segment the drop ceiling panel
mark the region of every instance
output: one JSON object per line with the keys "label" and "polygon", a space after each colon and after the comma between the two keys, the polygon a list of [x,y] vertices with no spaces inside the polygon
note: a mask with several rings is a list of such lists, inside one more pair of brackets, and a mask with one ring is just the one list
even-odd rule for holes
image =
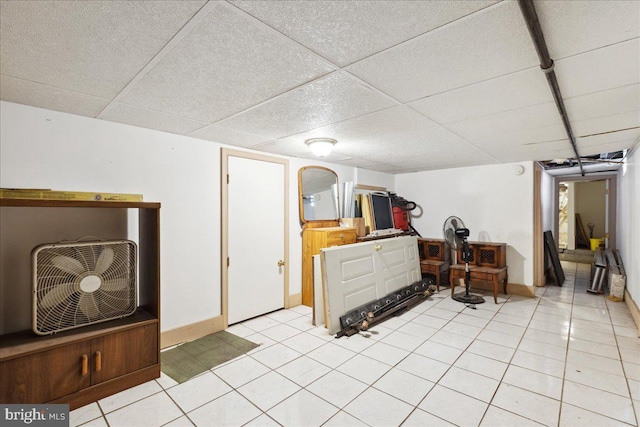
{"label": "drop ceiling panel", "polygon": [[370,150],[375,150],[376,143],[388,140],[389,143],[403,143],[408,131],[421,132],[437,124],[412,109],[405,106],[397,106],[361,116],[290,136],[282,139],[283,142],[300,143],[310,138],[321,137],[329,137],[338,140],[334,150],[345,155],[359,157],[365,154]]}
{"label": "drop ceiling panel", "polygon": [[565,99],[565,104],[570,120],[583,120],[593,118],[618,114],[640,109],[640,84],[636,84],[618,88]]}
{"label": "drop ceiling panel", "polygon": [[635,142],[640,138],[640,129],[631,129],[612,133],[577,138],[577,143],[581,150],[585,151],[608,152],[631,148]]}
{"label": "drop ceiling panel", "polygon": [[571,144],[567,139],[561,141],[553,141],[527,145],[514,146],[508,149],[502,149],[498,147],[489,150],[494,157],[500,161],[505,162],[513,162],[531,160],[545,160],[557,158],[568,158],[575,157]]}
{"label": "drop ceiling panel", "polygon": [[538,66],[529,69],[446,92],[424,98],[413,102],[409,105],[437,122],[443,124],[471,119],[527,106],[554,101],[546,79]]}
{"label": "drop ceiling panel", "polygon": [[382,95],[341,72],[336,72],[284,94],[256,107],[219,122],[221,126],[274,139],[291,135],[310,130],[393,106],[394,102]]}
{"label": "drop ceiling panel", "polygon": [[555,69],[558,81],[564,98],[568,98],[593,92],[597,92],[640,82],[640,39],[633,40],[560,60],[555,63]]}
{"label": "drop ceiling panel", "polygon": [[627,149],[631,149],[638,141],[638,135],[635,138],[627,140],[612,141],[607,143],[598,142],[596,145],[585,145],[581,150],[581,155],[586,156],[591,156],[598,155],[602,153],[610,153],[620,151]]}
{"label": "drop ceiling panel", "polygon": [[454,157],[446,157],[441,159],[433,157],[429,157],[417,158],[391,164],[392,168],[397,171],[403,171],[403,173],[430,170],[446,169],[470,166],[475,166],[491,164],[495,164],[496,160],[486,155],[477,155],[477,153],[471,151],[464,154],[458,155]]}
{"label": "drop ceiling panel", "polygon": [[540,23],[551,57],[555,60],[632,39],[640,36],[640,4],[637,0],[631,1],[556,1],[535,1],[536,10]]}
{"label": "drop ceiling panel", "polygon": [[29,81],[5,76],[0,76],[0,99],[5,101],[23,104],[58,111],[90,117],[96,117],[109,103],[108,99],[100,98]]}
{"label": "drop ceiling panel", "polygon": [[123,102],[180,116],[210,123],[229,116],[323,75],[333,69],[328,65],[291,41],[228,5],[219,4],[213,10],[122,98]]}
{"label": "drop ceiling panel", "polygon": [[549,102],[542,104],[526,107],[459,122],[447,124],[446,127],[460,135],[469,141],[475,143],[483,137],[525,130],[562,124],[557,108],[554,102]]}
{"label": "drop ceiling panel", "polygon": [[336,64],[344,66],[436,28],[495,3],[495,1],[456,2],[446,1],[312,1],[238,1],[233,4]]}
{"label": "drop ceiling panel", "polygon": [[189,134],[189,136],[196,138],[208,140],[220,143],[243,147],[248,147],[267,142],[270,139],[260,136],[223,127],[217,124],[212,124]]}
{"label": "drop ceiling panel", "polygon": [[4,1],[0,3],[0,39],[2,43],[0,58],[0,73],[10,76],[90,95],[111,99],[136,75],[198,10],[206,2],[202,1],[171,1],[159,2],[137,1],[104,2]]}
{"label": "drop ceiling panel", "polygon": [[116,102],[111,105],[109,109],[103,112],[100,116],[101,119],[121,123],[152,129],[160,130],[183,135],[206,126],[206,123],[195,121],[181,117],[168,114],[161,112],[144,109],[121,103]]}
{"label": "drop ceiling panel", "polygon": [[[428,161],[439,161],[450,158],[455,158],[459,156],[477,157],[487,157],[483,153],[461,138],[441,126],[437,126],[426,129],[410,131],[403,135],[401,145],[396,141],[388,138],[384,138],[378,141],[361,141],[353,143],[350,147],[350,151],[362,153],[360,157],[369,160],[382,163],[414,162],[419,159],[421,164]],[[344,152],[350,152],[343,148]]]}
{"label": "drop ceiling panel", "polygon": [[504,132],[496,134],[480,135],[470,138],[473,144],[488,152],[493,153],[495,149],[510,151],[514,146],[527,145],[549,142],[554,142],[566,140],[567,136],[563,124],[539,127],[535,128],[519,130],[511,132]]}
{"label": "drop ceiling panel", "polygon": [[640,127],[640,110],[638,110],[619,114],[571,122],[572,128],[576,137],[583,137],[600,133],[608,133]]}
{"label": "drop ceiling panel", "polygon": [[271,141],[253,146],[251,148],[259,151],[301,158],[311,159],[317,161],[333,163],[349,159],[350,157],[339,154],[334,151],[326,157],[318,157],[312,154],[308,147],[303,142],[284,140],[278,140],[276,141]]}
{"label": "drop ceiling panel", "polygon": [[537,56],[516,2],[502,2],[436,30],[351,65],[347,69],[360,78],[403,102],[407,102],[431,95],[529,68],[538,64]]}

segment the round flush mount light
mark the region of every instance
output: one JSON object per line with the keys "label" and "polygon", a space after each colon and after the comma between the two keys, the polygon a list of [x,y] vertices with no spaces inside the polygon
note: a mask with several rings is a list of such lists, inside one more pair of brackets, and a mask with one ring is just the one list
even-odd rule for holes
{"label": "round flush mount light", "polygon": [[334,139],[328,138],[313,138],[305,141],[305,144],[308,145],[313,154],[319,157],[324,157],[330,154],[334,146],[338,142]]}

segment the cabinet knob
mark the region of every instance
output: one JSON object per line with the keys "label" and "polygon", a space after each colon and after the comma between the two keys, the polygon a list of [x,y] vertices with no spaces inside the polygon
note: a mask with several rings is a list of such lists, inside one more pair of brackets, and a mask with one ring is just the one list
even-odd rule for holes
{"label": "cabinet knob", "polygon": [[374,247],[376,251],[380,251],[382,248],[382,246],[377,244],[377,245],[374,246]]}
{"label": "cabinet knob", "polygon": [[345,239],[345,234],[343,233],[338,237],[340,237],[343,243],[344,243]]}
{"label": "cabinet knob", "polygon": [[283,260],[279,260],[277,264],[280,268],[281,267],[285,266],[285,262]]}
{"label": "cabinet knob", "polygon": [[81,374],[83,377],[87,375],[88,373],[88,358],[87,354],[83,354],[81,357]]}

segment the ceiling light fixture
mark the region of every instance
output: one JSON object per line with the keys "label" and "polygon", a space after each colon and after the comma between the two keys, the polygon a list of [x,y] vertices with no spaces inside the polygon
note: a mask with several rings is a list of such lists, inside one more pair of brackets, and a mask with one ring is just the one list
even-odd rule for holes
{"label": "ceiling light fixture", "polygon": [[313,154],[319,157],[325,157],[330,154],[334,146],[338,142],[334,139],[328,138],[313,138],[305,141],[305,142],[309,147]]}

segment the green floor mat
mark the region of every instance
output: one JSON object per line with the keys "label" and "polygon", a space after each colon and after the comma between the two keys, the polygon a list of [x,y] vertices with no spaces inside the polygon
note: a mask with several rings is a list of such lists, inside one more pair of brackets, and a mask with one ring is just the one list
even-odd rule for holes
{"label": "green floor mat", "polygon": [[179,345],[175,348],[161,352],[161,371],[179,383],[183,383],[191,378],[216,366],[246,353],[259,345],[225,331],[221,331],[190,342]]}

